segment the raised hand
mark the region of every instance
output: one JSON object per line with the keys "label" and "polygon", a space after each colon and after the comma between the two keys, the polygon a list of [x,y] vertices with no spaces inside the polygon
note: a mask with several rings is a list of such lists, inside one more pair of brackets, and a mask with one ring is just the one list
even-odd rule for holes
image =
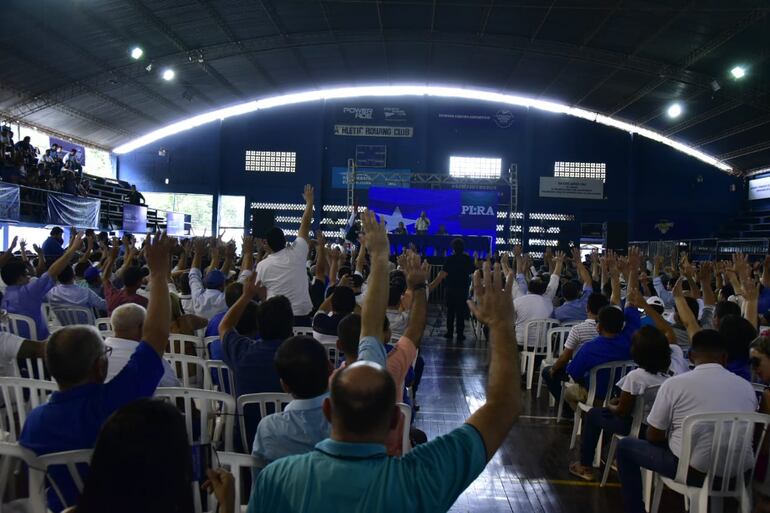
{"label": "raised hand", "polygon": [[682,275],[677,280],[672,290],[672,293],[675,298],[678,297],[684,297],[683,286],[685,279]]}
{"label": "raised hand", "polygon": [[427,281],[429,274],[429,265],[427,261],[421,263],[421,259],[420,255],[413,253],[407,254],[404,271],[406,275],[407,285],[409,288],[413,288],[422,283]]}
{"label": "raised hand", "polygon": [[386,227],[383,219],[378,223],[374,211],[368,210],[361,213],[362,226],[366,235],[366,241],[367,249],[372,256],[383,256],[387,257],[389,254],[389,245]]}
{"label": "raised hand", "polygon": [[153,237],[148,236],[146,239],[145,250],[145,255],[151,274],[159,274],[165,277],[169,274],[170,260],[170,254],[172,245],[171,240],[167,235],[165,231],[157,232]]}
{"label": "raised hand", "polygon": [[84,237],[84,232],[81,231],[76,233],[75,235],[71,237],[68,249],[74,252],[82,247],[82,241]]}
{"label": "raised hand", "polygon": [[748,278],[741,281],[741,283],[743,290],[743,296],[746,301],[758,301],[759,293],[759,288],[755,280],[751,278]]}
{"label": "raised hand", "polygon": [[13,253],[13,251],[14,251],[18,241],[18,236],[15,236],[12,241],[8,250],[8,252]]}
{"label": "raised hand", "polygon": [[500,265],[496,264],[492,270],[486,261],[483,266],[483,273],[476,271],[473,277],[473,286],[476,302],[468,300],[468,305],[475,317],[488,326],[509,326],[512,330],[512,322],[514,311],[511,291],[514,280],[507,280],[503,288],[503,279]]}
{"label": "raised hand", "polygon": [[309,204],[313,202],[314,198],[314,188],[312,185],[308,184],[304,186],[303,197],[304,201],[305,199],[306,204]]}
{"label": "raised hand", "polygon": [[643,297],[638,289],[634,288],[630,288],[628,291],[627,298],[628,303],[637,308],[644,308],[646,303]]}
{"label": "raised hand", "polygon": [[628,251],[628,256],[627,260],[628,262],[629,272],[636,272],[640,269],[641,261],[641,253],[638,247],[630,247]]}

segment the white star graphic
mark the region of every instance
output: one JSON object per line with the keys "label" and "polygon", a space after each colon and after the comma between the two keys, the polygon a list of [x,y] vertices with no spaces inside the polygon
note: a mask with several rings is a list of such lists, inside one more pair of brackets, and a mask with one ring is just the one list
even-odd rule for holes
{"label": "white star graphic", "polygon": [[390,232],[397,228],[400,222],[403,222],[406,227],[415,223],[417,219],[411,219],[403,217],[400,209],[397,205],[396,207],[391,215],[386,214],[382,213],[377,213],[381,218],[385,219],[386,225],[386,230]]}

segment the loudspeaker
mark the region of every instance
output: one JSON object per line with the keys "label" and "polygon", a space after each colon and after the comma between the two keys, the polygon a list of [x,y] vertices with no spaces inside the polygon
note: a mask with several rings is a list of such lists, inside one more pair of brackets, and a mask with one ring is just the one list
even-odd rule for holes
{"label": "loudspeaker", "polygon": [[250,234],[255,237],[260,238],[264,238],[269,230],[275,226],[275,211],[271,209],[252,208],[251,213],[251,229]]}
{"label": "loudspeaker", "polygon": [[603,236],[605,249],[610,249],[621,254],[626,254],[628,246],[628,224],[625,222],[619,222],[612,221],[603,223]]}

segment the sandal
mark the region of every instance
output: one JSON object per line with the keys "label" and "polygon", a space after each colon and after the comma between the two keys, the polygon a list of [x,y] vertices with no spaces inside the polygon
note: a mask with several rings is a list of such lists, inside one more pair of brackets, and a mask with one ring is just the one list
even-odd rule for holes
{"label": "sandal", "polygon": [[578,463],[572,463],[569,467],[569,472],[573,475],[583,480],[590,482],[595,480],[594,470],[587,471],[583,470],[583,466]]}

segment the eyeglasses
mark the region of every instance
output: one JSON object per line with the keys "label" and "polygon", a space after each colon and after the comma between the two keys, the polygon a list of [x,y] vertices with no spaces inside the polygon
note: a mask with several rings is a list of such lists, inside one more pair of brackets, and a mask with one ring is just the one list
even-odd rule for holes
{"label": "eyeglasses", "polygon": [[750,366],[753,368],[758,368],[760,365],[761,361],[759,357],[751,357],[749,360]]}

